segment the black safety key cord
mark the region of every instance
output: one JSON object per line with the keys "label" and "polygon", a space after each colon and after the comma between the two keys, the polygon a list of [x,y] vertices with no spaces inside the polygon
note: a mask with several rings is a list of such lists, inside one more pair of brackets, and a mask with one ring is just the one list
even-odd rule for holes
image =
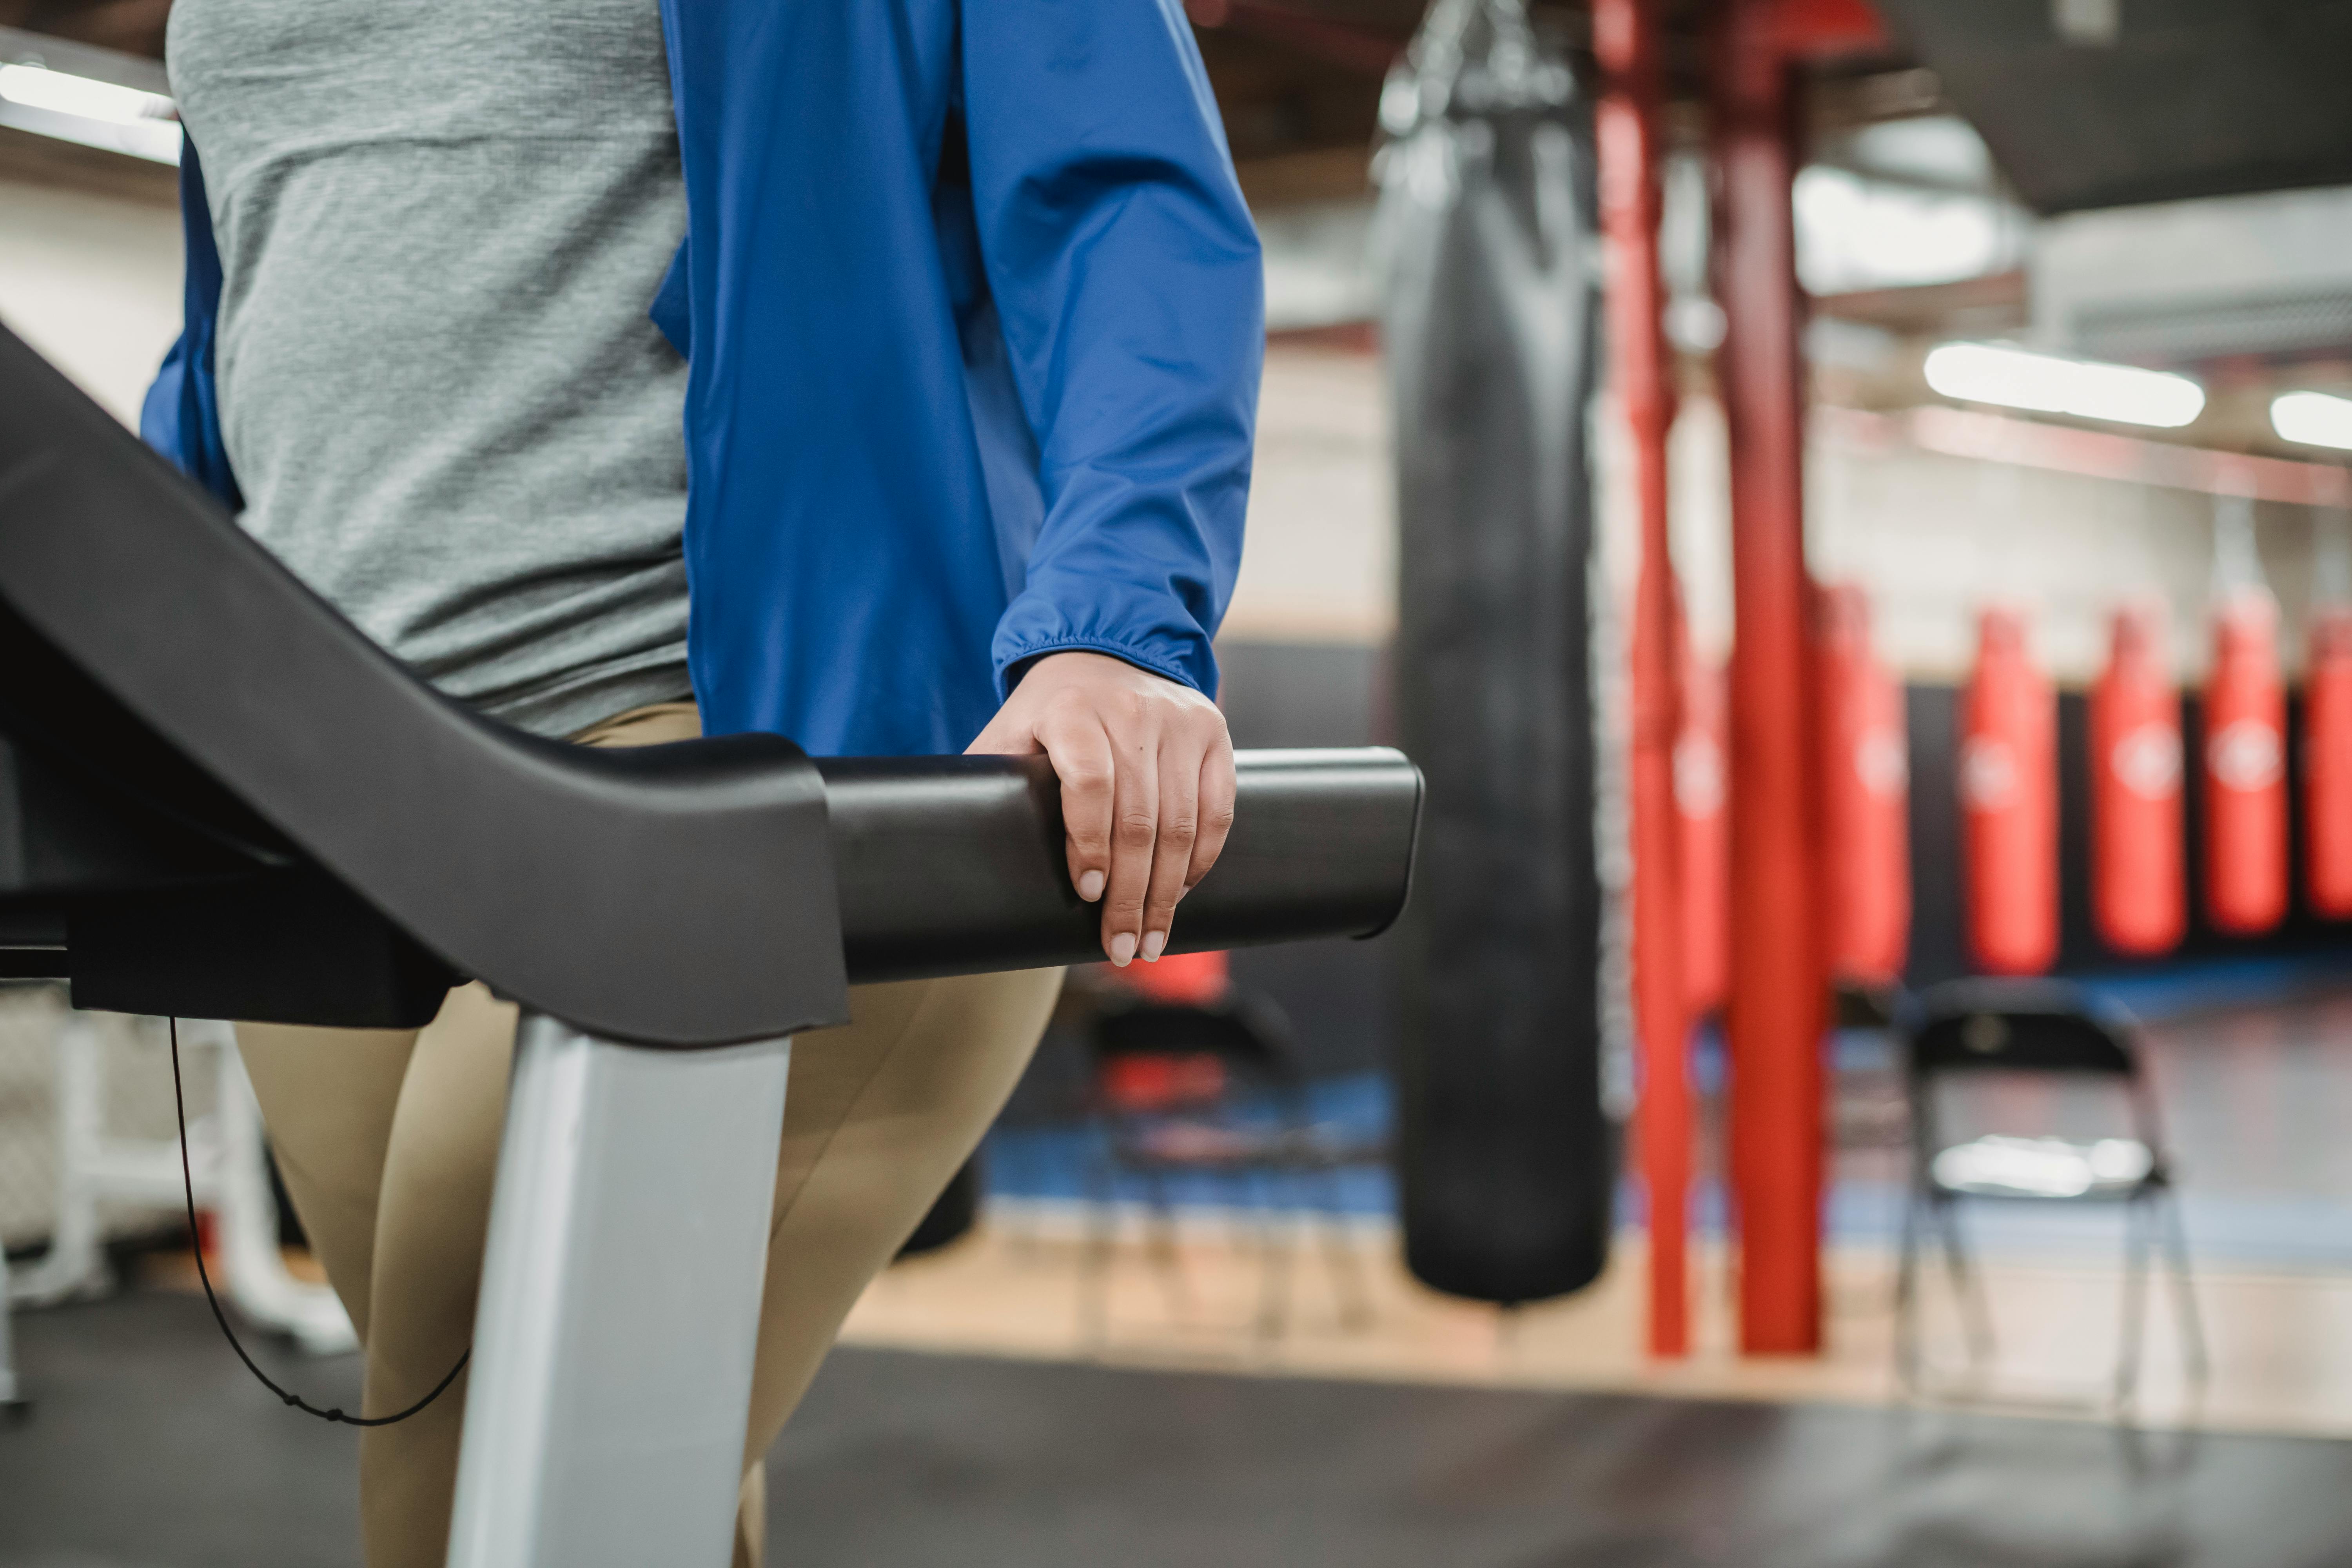
{"label": "black safety key cord", "polygon": [[194,1201],[176,1016],[169,1020],[175,1106],[180,1131],[180,1150],[188,1218],[199,1277],[210,1308],[225,1337],[251,1374],[286,1405],[329,1422],[362,1427],[382,1427],[402,1422],[424,1410],[451,1385],[470,1360],[470,1347],[433,1390],[409,1407],[394,1415],[373,1418],[350,1415],[338,1407],[320,1409],[272,1380],[254,1361],[234,1333],[215,1294],[205,1263],[203,1241]]}

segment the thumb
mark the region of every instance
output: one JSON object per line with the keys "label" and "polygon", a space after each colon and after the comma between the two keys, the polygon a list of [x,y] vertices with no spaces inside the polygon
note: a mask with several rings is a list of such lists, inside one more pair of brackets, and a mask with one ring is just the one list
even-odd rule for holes
{"label": "thumb", "polygon": [[1009,707],[1000,710],[966,749],[965,754],[1029,754],[1041,749],[1032,726]]}

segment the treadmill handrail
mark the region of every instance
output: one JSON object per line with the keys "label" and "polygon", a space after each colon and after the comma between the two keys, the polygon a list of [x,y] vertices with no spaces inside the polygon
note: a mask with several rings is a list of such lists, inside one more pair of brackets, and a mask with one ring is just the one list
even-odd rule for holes
{"label": "treadmill handrail", "polygon": [[[1069,885],[1056,782],[1042,756],[810,760],[783,738],[757,732],[635,750],[594,750],[537,738],[484,718],[432,690],[299,582],[215,505],[1,328],[0,380],[11,410],[0,426],[0,603],[111,700],[78,726],[75,703],[0,704],[0,728],[102,776],[141,753],[226,792],[184,828],[268,859],[276,852],[233,821],[243,808],[442,959],[517,1001],[596,1036],[655,1045],[703,1046],[781,1035],[846,1018],[846,983],[1065,963],[1098,956],[1100,912]],[[1236,824],[1220,863],[1180,906],[1171,951],[1377,931],[1394,920],[1407,894],[1422,787],[1417,769],[1395,752],[1240,752]],[[142,753],[142,725],[163,743]]]}
{"label": "treadmill handrail", "polygon": [[[856,983],[1100,959],[1101,906],[1079,900],[1068,877],[1058,784],[1045,758],[978,757],[817,760],[825,785],[849,974]],[[1409,890],[1423,784],[1418,769],[1393,749],[1237,752],[1235,824],[1219,862],[1177,907],[1168,952],[1186,952],[1317,936],[1370,937],[1386,929],[1402,910]]]}
{"label": "treadmill handrail", "polygon": [[586,749],[532,737],[474,714],[420,681],[290,574],[217,506],[13,336],[0,329],[0,376],[9,412],[0,422],[0,599],[155,732],[332,874],[446,961],[533,1008],[608,1038],[674,1045],[726,1044],[846,1019],[846,999],[821,781],[798,749],[778,736],[749,734],[638,751]]}

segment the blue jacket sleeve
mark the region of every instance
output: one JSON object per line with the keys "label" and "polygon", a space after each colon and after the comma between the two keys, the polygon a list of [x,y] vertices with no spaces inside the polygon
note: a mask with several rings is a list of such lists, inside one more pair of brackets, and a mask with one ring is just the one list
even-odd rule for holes
{"label": "blue jacket sleeve", "polygon": [[215,368],[214,336],[223,278],[201,166],[193,142],[184,142],[179,183],[184,242],[183,332],[168,353],[142,403],[140,434],[149,447],[167,458],[233,510],[243,510],[243,499],[226,454],[219,420]]}
{"label": "blue jacket sleeve", "polygon": [[962,7],[962,91],[979,247],[1024,413],[1036,437],[1044,515],[1022,584],[999,625],[992,650],[1000,689],[1020,661],[1063,649],[1101,650],[1214,694],[1213,639],[1239,568],[1264,337],[1262,267],[1256,235],[1233,172],[1204,70],[1177,0],[971,0]]}

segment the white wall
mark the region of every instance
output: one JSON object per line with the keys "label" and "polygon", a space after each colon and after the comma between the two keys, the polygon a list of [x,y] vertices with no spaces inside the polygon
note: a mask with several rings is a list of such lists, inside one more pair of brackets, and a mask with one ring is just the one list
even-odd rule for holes
{"label": "white wall", "polygon": [[2031,294],[2036,338],[2054,350],[2150,363],[2168,360],[2212,361],[2229,355],[2336,349],[2352,297],[2352,187],[2340,186],[2133,205],[2071,215],[2040,223],[2032,249]]}
{"label": "white wall", "polygon": [[41,184],[0,181],[0,319],[127,424],[135,424],[143,390],[179,329],[182,243],[176,212],[170,206],[127,197],[69,190]]}
{"label": "white wall", "polygon": [[1394,627],[1396,528],[1388,401],[1381,360],[1372,354],[1276,345],[1269,351],[1263,387],[1245,552],[1224,635],[1276,641],[1379,642]]}
{"label": "white wall", "polygon": [[[1817,442],[1811,454],[1808,555],[1818,577],[1861,582],[1873,596],[1878,647],[1896,667],[1915,675],[1951,678],[1964,671],[1972,658],[1975,609],[1996,598],[2020,605],[2032,614],[2036,652],[2061,682],[2087,684],[2105,662],[2110,616],[2129,596],[2152,596],[2168,605],[2175,671],[2183,679],[2201,679],[2210,662],[2209,606],[2212,580],[2214,501],[2182,490],[1991,464],[1907,449],[1861,450]],[[2280,603],[2282,662],[2299,669],[2313,584],[2314,512],[2299,507],[2263,505],[2254,513],[2263,577]]]}
{"label": "white wall", "polygon": [[[2212,501],[2191,492],[1987,463],[1853,437],[1842,420],[1817,418],[1808,455],[1808,553],[1818,578],[1860,583],[1872,596],[1880,653],[1906,676],[1944,680],[1962,676],[1972,658],[1976,611],[1997,599],[2028,609],[2038,651],[2056,679],[2087,683],[2104,662],[2109,616],[2126,596],[2153,594],[2171,607],[2176,670],[2184,680],[2201,677],[2208,657],[2206,614],[2212,561]],[[1378,356],[1276,347],[1268,359],[1247,547],[1228,632],[1244,637],[1377,642],[1394,627],[1396,532],[1386,391]],[[1731,641],[1729,496],[1721,409],[1710,397],[1685,398],[1671,443],[1672,531],[1687,613],[1701,650],[1720,658]],[[2255,514],[2264,574],[2281,603],[2283,662],[2299,668],[2305,616],[2314,594],[2312,511],[2265,504]],[[1630,593],[1635,553],[1621,427],[1605,399],[1594,411],[1605,571],[1619,594]]]}
{"label": "white wall", "polygon": [[[2193,492],[1961,458],[1902,446],[1853,441],[1817,418],[1806,457],[1807,563],[1817,580],[1858,583],[1869,594],[1879,654],[1907,678],[1958,679],[1972,663],[1977,611],[1998,601],[2027,611],[2035,651],[2053,679],[2086,685],[2105,664],[2111,615],[2126,598],[2155,597],[2168,606],[2176,675],[2186,681],[2201,678],[2210,658],[2207,614],[2212,577],[2214,501]],[[1730,500],[1721,409],[1710,398],[1687,399],[1670,446],[1674,549],[1696,640],[1708,657],[1720,658],[1731,643]],[[2256,537],[2265,579],[2281,604],[2281,658],[2290,671],[2301,668],[2306,614],[2314,595],[2314,512],[2299,507],[2263,505],[2255,510]],[[1631,498],[1605,468],[1604,504],[1612,579],[1630,592],[1633,558]]]}

